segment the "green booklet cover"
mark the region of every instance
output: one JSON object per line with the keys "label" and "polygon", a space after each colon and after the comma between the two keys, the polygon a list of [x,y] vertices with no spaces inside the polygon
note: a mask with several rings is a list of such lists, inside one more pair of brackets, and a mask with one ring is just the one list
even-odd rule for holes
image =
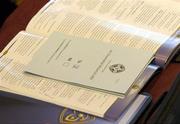
{"label": "green booklet cover", "polygon": [[41,48],[37,52],[34,56],[32,60],[28,65],[25,71],[38,75],[53,79],[60,80],[74,85],[96,90],[113,94],[120,96],[125,96],[131,88],[131,87],[146,67],[151,61],[155,53],[139,49],[124,47],[117,45],[109,43],[87,39],[84,39],[66,35],[64,35],[61,33],[53,33]]}

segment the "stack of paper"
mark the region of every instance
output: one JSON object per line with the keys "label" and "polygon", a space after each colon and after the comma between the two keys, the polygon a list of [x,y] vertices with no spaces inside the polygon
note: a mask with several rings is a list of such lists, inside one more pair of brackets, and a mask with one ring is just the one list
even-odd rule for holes
{"label": "stack of paper", "polygon": [[77,0],[52,0],[37,13],[30,21],[25,31],[18,33],[2,52],[0,60],[0,90],[29,97],[48,102],[65,107],[101,117],[113,119],[117,119],[126,109],[129,104],[133,102],[139,92],[152,76],[159,67],[164,68],[175,54],[178,50],[180,42],[178,37],[179,33],[180,19],[180,11],[178,2],[168,0],[165,2],[158,0],[155,3],[150,0],[110,0],[87,1]]}

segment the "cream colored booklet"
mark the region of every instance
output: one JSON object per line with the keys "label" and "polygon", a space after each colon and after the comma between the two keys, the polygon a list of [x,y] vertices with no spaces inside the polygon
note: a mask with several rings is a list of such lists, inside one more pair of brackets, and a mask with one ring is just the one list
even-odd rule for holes
{"label": "cream colored booklet", "polygon": [[144,70],[154,57],[154,52],[147,51],[139,49],[117,46],[111,43],[105,43],[97,41],[74,37],[60,33],[56,32],[51,35],[43,46],[38,50],[25,70],[26,71],[38,75],[52,79],[60,80],[77,86],[85,87],[91,89],[108,93],[123,97],[126,95],[139,76]]}

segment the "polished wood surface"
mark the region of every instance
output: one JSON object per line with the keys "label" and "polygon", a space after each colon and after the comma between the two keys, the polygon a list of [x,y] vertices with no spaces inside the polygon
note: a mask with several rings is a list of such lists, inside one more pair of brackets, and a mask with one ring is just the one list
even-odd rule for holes
{"label": "polished wood surface", "polygon": [[0,51],[2,50],[17,33],[22,30],[26,30],[25,29],[28,23],[31,19],[38,11],[40,8],[48,2],[48,0],[24,0],[20,6],[11,14],[0,29]]}

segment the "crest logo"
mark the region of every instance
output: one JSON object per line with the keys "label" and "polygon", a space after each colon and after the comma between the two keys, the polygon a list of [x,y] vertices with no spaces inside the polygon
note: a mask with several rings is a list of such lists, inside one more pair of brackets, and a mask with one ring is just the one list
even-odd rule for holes
{"label": "crest logo", "polygon": [[121,64],[113,64],[115,65],[111,65],[109,68],[109,70],[113,73],[119,73],[125,71],[125,66]]}
{"label": "crest logo", "polygon": [[83,124],[91,122],[89,121],[94,121],[95,119],[95,117],[87,114],[75,111],[74,110],[64,109],[61,114],[59,120],[60,124]]}

